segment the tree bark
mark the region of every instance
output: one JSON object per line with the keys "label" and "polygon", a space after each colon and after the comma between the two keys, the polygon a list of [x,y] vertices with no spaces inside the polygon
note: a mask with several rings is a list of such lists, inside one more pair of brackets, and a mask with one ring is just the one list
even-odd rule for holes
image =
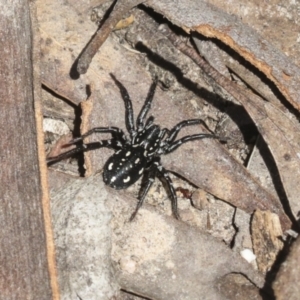
{"label": "tree bark", "polygon": [[0,71],[0,98],[1,106],[0,129],[0,154],[1,158],[0,183],[0,299],[51,299],[52,295],[50,278],[47,259],[46,231],[44,225],[44,218],[42,206],[42,193],[38,159],[37,133],[34,106],[34,77],[32,61],[33,37],[31,30],[31,22],[29,2],[25,0],[0,0],[0,38],[1,42]]}

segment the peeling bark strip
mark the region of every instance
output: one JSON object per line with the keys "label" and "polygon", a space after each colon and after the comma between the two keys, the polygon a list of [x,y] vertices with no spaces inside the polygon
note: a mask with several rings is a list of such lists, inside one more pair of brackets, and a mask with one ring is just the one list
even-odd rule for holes
{"label": "peeling bark strip", "polygon": [[129,10],[135,6],[143,2],[142,0],[118,0],[114,8],[114,9],[109,17],[103,25],[97,32],[85,49],[78,61],[77,70],[79,74],[84,74],[86,73],[91,62],[94,56],[118,23]]}
{"label": "peeling bark strip", "polygon": [[43,214],[41,204],[41,192],[38,166],[35,117],[33,99],[32,39],[30,14],[28,1],[20,0],[9,1],[5,0],[0,0],[0,29],[1,45],[0,74],[0,99],[1,103],[0,134],[0,150],[1,160],[0,183],[0,264],[1,268],[0,285],[0,299],[51,299],[51,292],[47,261],[46,241],[44,229]]}
{"label": "peeling bark strip", "polygon": [[242,23],[240,19],[233,15],[228,14],[214,6],[204,1],[200,0],[195,1],[191,0],[182,1],[170,0],[161,1],[153,0],[148,0],[145,4],[161,14],[171,22],[185,30],[186,32],[195,31],[209,38],[216,38],[224,43],[234,50],[262,72],[273,82],[288,101],[296,108],[300,109],[300,92],[299,88],[300,76],[300,70],[298,66],[292,63],[290,59],[275,48],[269,42],[265,40],[254,30],[248,26]]}
{"label": "peeling bark strip", "polygon": [[[245,106],[246,109],[251,116],[253,114],[249,107],[247,103],[251,103],[250,106],[257,108],[257,104],[252,101],[247,96],[242,88],[233,83],[225,77],[219,73],[204,60],[198,54],[194,49],[186,45],[177,35],[173,33],[167,25],[160,25],[160,31],[164,33],[178,50],[190,57],[207,75],[213,79],[232,96]],[[258,208],[264,210],[270,210],[278,214],[282,223],[284,228],[287,228],[291,222],[289,220],[283,211],[281,204],[277,202],[267,202],[266,199],[261,199],[261,201],[253,204],[252,210],[254,210]],[[243,207],[243,203],[236,204],[232,203],[238,207],[247,211],[249,211],[249,207]]]}

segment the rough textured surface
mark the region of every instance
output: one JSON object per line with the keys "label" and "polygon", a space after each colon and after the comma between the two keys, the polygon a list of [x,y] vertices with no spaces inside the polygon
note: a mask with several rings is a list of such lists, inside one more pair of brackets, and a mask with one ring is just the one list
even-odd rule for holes
{"label": "rough textured surface", "polygon": [[105,205],[105,201],[108,200],[109,196],[103,187],[102,179],[97,176],[86,180],[80,179],[74,179],[70,181],[56,192],[52,199],[52,212],[55,234],[59,280],[61,292],[61,299],[69,300],[79,297],[82,299],[110,299],[120,289],[114,280],[110,262],[111,242],[111,235],[109,223],[110,219],[110,213]]}
{"label": "rough textured surface", "polygon": [[37,138],[34,107],[32,58],[33,54],[33,41],[30,14],[28,1],[6,1],[0,0],[0,23],[1,50],[0,69],[0,97],[1,101],[0,136],[0,153],[1,157],[0,186],[0,264],[1,268],[0,285],[0,299],[51,299],[50,280],[47,265],[46,239],[41,201],[42,195],[38,164],[37,143]]}
{"label": "rough textured surface", "polygon": [[282,234],[280,223],[278,219],[278,216],[267,211],[263,212],[258,210],[254,213],[251,225],[252,239],[253,245],[253,249],[257,259],[258,270],[264,274],[266,274],[271,269],[274,264],[279,252],[283,249],[283,242],[279,238]]}
{"label": "rough textured surface", "polygon": [[246,276],[260,285],[258,277],[254,277],[247,263],[237,254],[231,251],[224,245],[209,235],[204,234],[193,228],[183,225],[171,218],[164,217],[143,209],[137,219],[131,224],[119,216],[119,206],[112,223],[118,231],[114,231],[114,239],[113,258],[120,284],[130,291],[155,299],[201,299],[205,294],[205,299],[225,299],[216,288],[216,280],[229,273],[243,273],[247,270]]}
{"label": "rough textured surface", "polygon": [[[41,19],[43,36],[47,38],[43,44],[44,63],[52,64],[49,74],[59,70],[51,83],[51,89],[76,104],[91,95],[81,106],[82,112],[81,133],[95,126],[117,125],[124,129],[124,106],[118,90],[107,74],[111,71],[127,87],[132,98],[135,112],[141,107],[151,83],[150,76],[159,75],[161,84],[156,95],[152,112],[158,124],[170,128],[183,118],[204,117],[209,128],[214,130],[221,114],[217,109],[223,109],[227,100],[232,100],[223,96],[215,98],[217,87],[210,82],[204,83],[201,72],[167,43],[157,30],[156,21],[163,21],[149,9],[142,8],[129,13],[135,17],[134,24],[116,34],[112,33],[99,50],[86,74],[73,82],[69,77],[72,72],[72,64],[98,28],[89,21],[88,9],[74,4],[76,12],[81,11],[81,15],[74,14],[74,9],[62,1],[42,1],[44,15]],[[142,285],[157,279],[158,272],[155,257],[163,257],[157,264],[163,267],[172,241],[170,234],[164,239],[162,233],[158,234],[152,227],[158,226],[163,231],[173,232],[168,222],[159,223],[160,217],[158,211],[170,214],[170,202],[162,186],[156,182],[145,201],[156,206],[149,216],[147,207],[138,214],[137,219],[144,232],[138,230],[134,225],[125,224],[133,209],[128,212],[129,202],[116,211],[117,220],[113,223],[118,234],[115,254],[116,268],[130,278],[121,286],[125,289],[134,286],[133,290],[141,294],[153,292]],[[249,206],[244,199],[266,199],[267,192],[257,195],[258,185],[254,179],[242,180],[240,174],[246,172],[239,164],[231,164],[223,147],[210,140],[186,145],[179,151],[163,159],[164,166],[185,176],[189,180],[211,192],[228,201],[236,199],[250,211],[262,205],[261,200]],[[189,196],[196,188],[172,175],[179,198],[179,207],[182,220],[224,240],[227,245],[234,245],[236,251],[252,247],[249,238],[249,215],[233,212],[233,208],[220,201],[216,200],[206,192],[202,192],[203,203],[207,203],[201,212],[190,206]],[[212,9],[216,19],[211,19],[208,27],[197,25],[194,29],[207,36],[213,36],[234,49],[251,63],[258,66],[271,80],[268,57],[273,55],[271,44],[262,42],[264,47],[251,42],[261,40],[253,30],[244,30],[243,25],[238,19],[224,14],[219,9]],[[188,31],[187,25],[194,11],[193,5],[203,2],[197,1],[178,2],[174,1],[148,1],[149,5]],[[267,91],[268,97],[263,93],[264,76],[254,68],[254,73],[258,73],[258,81],[250,81],[246,77],[247,63],[238,75],[230,75],[238,82],[243,81],[259,94],[278,106],[283,97],[279,97],[272,87]],[[245,299],[258,296],[257,291],[246,284],[235,285],[236,280],[229,276],[230,280],[218,281],[218,286],[228,298],[233,298],[241,291],[245,291]],[[90,175],[101,169],[111,151],[102,149],[90,153],[85,157],[86,175]],[[130,195],[136,195],[139,183],[122,193],[109,195],[109,199],[118,203]],[[249,152],[245,151],[244,141],[241,139],[240,161],[245,162]],[[201,18],[209,18],[211,6],[201,6],[210,9],[195,16]],[[149,273],[149,278],[145,272],[140,276],[140,262]],[[196,127],[183,132],[183,134],[206,129]],[[166,259],[169,273],[174,270],[172,263]],[[231,223],[235,223],[239,231],[233,241],[233,234],[236,229]],[[271,62],[276,69],[278,52],[274,51],[276,60]],[[136,278],[144,279],[144,283],[131,283]],[[233,51],[228,51],[228,60],[231,64]],[[90,138],[97,140],[107,137],[96,135]],[[197,35],[205,45],[206,39],[202,35]],[[228,26],[218,27],[221,22],[228,22]],[[122,237],[124,232],[129,238],[123,242]],[[227,76],[232,66],[226,64]],[[282,82],[287,81],[288,75],[284,73]],[[295,174],[288,169],[284,167],[286,174]],[[254,46],[254,55],[247,56]],[[77,127],[80,113],[75,116]],[[279,118],[275,117],[276,121],[284,128]],[[72,168],[77,169],[76,161],[73,161]],[[298,132],[291,127],[287,132]],[[249,42],[249,49],[242,47]],[[224,68],[221,58],[218,63]],[[266,128],[269,134],[275,132]],[[54,115],[59,118],[60,111]],[[90,5],[91,1],[86,1],[86,5]],[[277,139],[277,143],[281,144],[281,139]],[[223,48],[222,43],[215,43]],[[280,109],[286,113],[281,104]],[[256,167],[252,172],[257,173]],[[54,9],[54,16],[50,13]],[[68,164],[61,164],[62,168]],[[231,202],[237,206],[237,202]]]}
{"label": "rough textured surface", "polygon": [[262,39],[253,29],[240,22],[237,17],[225,13],[213,6],[203,1],[196,1],[190,0],[183,2],[174,0],[160,1],[153,0],[146,3],[165,16],[173,23],[189,31],[195,30],[207,37],[216,38],[220,40],[238,53],[262,72],[277,86],[280,91],[296,108],[300,108],[298,87],[300,79],[300,70],[298,66],[294,64],[285,56],[267,41]]}
{"label": "rough textured surface", "polygon": [[240,18],[243,23],[247,24],[258,32],[267,40],[284,53],[299,66],[300,61],[299,42],[299,30],[300,32],[299,14],[300,2],[292,0],[288,1],[284,0],[274,0],[264,1],[254,0],[250,1],[246,0],[239,0],[238,3],[234,0],[225,1],[215,0],[207,0],[206,2],[210,3],[230,14],[233,14]]}
{"label": "rough textured surface", "polygon": [[281,300],[289,299],[291,300],[295,300],[299,299],[300,290],[299,286],[300,276],[299,268],[298,267],[300,263],[300,241],[299,236],[292,246],[288,257],[286,261],[282,264],[273,286],[276,295],[276,299]]}
{"label": "rough textured surface", "polygon": [[[79,295],[82,299],[107,299],[116,293],[119,287],[116,283],[115,278],[121,288],[155,299],[199,299],[204,293],[207,299],[226,299],[219,293],[216,285],[218,280],[228,273],[242,273],[258,286],[263,286],[263,278],[237,254],[233,252],[220,241],[172,218],[161,215],[147,205],[141,209],[133,223],[128,221],[136,203],[135,199],[129,197],[124,193],[105,187],[100,174],[85,180],[78,180],[71,181],[53,196],[52,210],[55,226],[60,284],[62,293],[62,299],[72,299]],[[114,276],[112,272],[110,257],[114,267]]]}
{"label": "rough textured surface", "polygon": [[[220,291],[224,298],[233,299],[233,300],[246,299],[257,300],[262,299],[266,300],[269,299],[268,295],[254,288],[245,277],[237,275],[238,274],[228,274],[219,280],[218,284],[218,288]],[[243,292],[242,296],[240,292],[242,288]]]}

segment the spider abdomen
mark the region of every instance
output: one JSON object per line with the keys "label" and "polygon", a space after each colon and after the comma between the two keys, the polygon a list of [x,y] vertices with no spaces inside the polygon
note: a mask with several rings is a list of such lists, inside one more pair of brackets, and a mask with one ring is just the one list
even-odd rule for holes
{"label": "spider abdomen", "polygon": [[111,156],[106,163],[104,167],[103,177],[104,183],[116,189],[126,189],[138,180],[142,175],[147,165],[147,160],[145,150],[143,147],[127,147],[118,151]]}

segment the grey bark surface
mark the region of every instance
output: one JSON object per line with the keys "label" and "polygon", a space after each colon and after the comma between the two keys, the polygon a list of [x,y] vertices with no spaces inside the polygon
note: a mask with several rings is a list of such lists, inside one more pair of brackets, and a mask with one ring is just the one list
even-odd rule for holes
{"label": "grey bark surface", "polygon": [[[119,290],[119,286],[114,279],[110,259],[111,247],[111,230],[109,224],[111,214],[109,210],[105,205],[108,195],[101,182],[99,176],[91,177],[86,180],[78,179],[71,180],[56,192],[52,199],[52,211],[55,234],[59,280],[62,300],[77,299],[109,299]],[[50,177],[55,175],[50,173]]]}

